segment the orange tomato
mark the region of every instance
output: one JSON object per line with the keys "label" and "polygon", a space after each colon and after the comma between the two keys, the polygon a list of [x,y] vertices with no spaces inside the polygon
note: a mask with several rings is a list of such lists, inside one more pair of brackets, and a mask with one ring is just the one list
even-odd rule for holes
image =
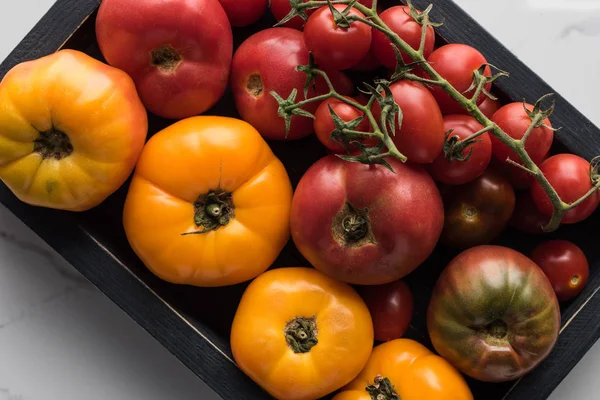
{"label": "orange tomato", "polygon": [[148,142],[141,155],[127,195],[123,218],[126,235],[133,249],[149,269],[160,278],[173,283],[200,286],[221,286],[235,284],[252,279],[268,269],[289,239],[289,215],[291,206],[292,188],[286,170],[257,131],[246,122],[233,118],[210,116],[198,116],[179,121],[153,136]]}
{"label": "orange tomato", "polygon": [[146,112],[128,75],[85,54],[74,50],[62,50],[44,57],[21,63],[10,70],[0,84],[0,178],[20,200],[33,205],[73,211],[83,211],[98,205],[121,186],[131,173],[146,140],[148,125]]}
{"label": "orange tomato", "polygon": [[371,357],[359,376],[343,389],[333,400],[370,400],[375,399],[394,400],[399,398],[405,400],[473,400],[472,394],[461,374],[444,359],[434,354],[421,344],[409,339],[397,339],[374,347]]}
{"label": "orange tomato", "polygon": [[373,342],[373,329],[371,317],[365,304],[353,288],[311,268],[283,268],[268,271],[254,280],[244,293],[234,319],[231,332],[231,346],[234,357],[240,368],[258,384],[279,400],[314,400],[334,391],[351,381],[363,368],[371,353]]}

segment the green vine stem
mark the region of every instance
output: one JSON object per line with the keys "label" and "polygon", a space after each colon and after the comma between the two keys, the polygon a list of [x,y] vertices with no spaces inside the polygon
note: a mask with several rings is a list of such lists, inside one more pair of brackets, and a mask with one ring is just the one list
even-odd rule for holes
{"label": "green vine stem", "polygon": [[[522,139],[514,139],[488,118],[478,107],[477,100],[482,93],[493,98],[485,89],[486,84],[509,74],[503,71],[490,77],[484,76],[483,71],[484,66],[479,70],[474,71],[473,85],[467,92],[474,88],[474,96],[467,97],[456,89],[433,68],[424,57],[423,46],[428,28],[441,25],[431,21],[429,16],[432,6],[420,13],[415,9],[410,0],[406,1],[412,16],[422,27],[421,47],[416,51],[388,27],[379,16],[376,10],[377,2],[373,0],[373,7],[369,8],[354,0],[339,0],[315,1],[289,0],[293,10],[288,15],[289,19],[299,15],[306,20],[305,10],[335,4],[349,5],[364,14],[365,18],[355,15],[348,15],[346,19],[364,23],[382,32],[388,37],[395,48],[398,64],[391,80],[406,79],[416,81],[428,85],[436,85],[457,102],[488,131],[502,143],[514,151],[520,160],[505,160],[510,164],[525,170],[532,175],[548,195],[554,210],[549,222],[543,229],[548,232],[558,229],[565,214],[570,210],[576,207],[600,189],[600,179],[591,178],[594,186],[588,193],[573,203],[565,203],[526,151],[525,145],[532,130],[543,125],[543,121],[553,112],[554,104],[547,110],[541,110],[541,102],[551,95],[542,96],[536,103],[533,113],[527,110],[532,122]],[[331,92],[319,97],[322,99],[334,97],[361,110],[374,128],[375,134],[387,148],[390,156],[406,160],[395,147],[389,133],[385,122],[379,125],[372,114],[369,105],[363,106],[338,94],[333,88],[330,82],[326,78]],[[379,93],[372,90],[369,103],[373,104],[374,99],[382,105],[382,116],[386,105]],[[423,78],[411,73],[411,68],[415,65],[419,65],[429,78]],[[365,149],[361,156],[345,157],[350,161],[368,162],[369,157],[364,154]],[[400,50],[414,61],[409,65],[405,65],[402,61]],[[377,90],[389,88],[384,82],[378,86]],[[308,99],[298,103],[304,105],[315,99]],[[324,72],[318,71],[319,75],[326,77]],[[290,105],[288,110],[294,110],[294,105]],[[597,165],[590,168],[597,172]]]}

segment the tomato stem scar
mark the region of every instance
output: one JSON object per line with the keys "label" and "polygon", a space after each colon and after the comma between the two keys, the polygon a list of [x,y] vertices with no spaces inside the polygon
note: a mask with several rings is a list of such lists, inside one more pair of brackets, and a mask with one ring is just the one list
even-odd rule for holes
{"label": "tomato stem scar", "polygon": [[298,317],[287,323],[284,332],[285,338],[288,345],[295,353],[308,353],[314,346],[318,344],[316,318],[314,317],[308,318],[302,317]]}
{"label": "tomato stem scar", "polygon": [[394,387],[389,379],[384,377],[380,375],[377,375],[374,380],[374,382],[372,385],[368,385],[365,389],[370,395],[372,400],[401,400],[401,397],[397,393]]}

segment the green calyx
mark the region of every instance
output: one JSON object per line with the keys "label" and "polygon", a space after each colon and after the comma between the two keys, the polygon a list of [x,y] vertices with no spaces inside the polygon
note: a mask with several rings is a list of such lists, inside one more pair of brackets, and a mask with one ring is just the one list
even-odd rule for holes
{"label": "green calyx", "polygon": [[397,393],[390,380],[380,375],[379,375],[374,378],[374,383],[366,387],[365,389],[370,395],[372,400],[401,400],[401,397]]}
{"label": "green calyx", "polygon": [[194,204],[194,221],[197,227],[202,228],[201,230],[183,233],[183,235],[196,234],[201,234],[219,229],[219,228],[227,225],[234,217],[234,206],[231,193],[219,189],[200,196]]}
{"label": "green calyx", "polygon": [[314,317],[308,318],[300,317],[292,320],[286,325],[284,333],[287,344],[296,354],[309,352],[312,348],[318,344],[316,318]]}

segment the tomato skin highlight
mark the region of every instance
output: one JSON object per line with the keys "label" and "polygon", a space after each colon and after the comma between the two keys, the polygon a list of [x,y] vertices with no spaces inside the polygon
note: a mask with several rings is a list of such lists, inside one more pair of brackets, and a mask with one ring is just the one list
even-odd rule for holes
{"label": "tomato skin highlight", "polygon": [[[414,49],[418,50],[420,45],[422,28],[410,15],[410,9],[406,6],[394,6],[387,9],[380,14],[380,17],[387,26]],[[373,53],[382,64],[388,68],[395,68],[397,63],[395,53],[388,37],[377,29],[373,30]],[[430,26],[427,31],[424,52],[425,60],[433,52],[435,43],[435,33],[433,27]],[[408,64],[414,61],[407,54],[401,52],[404,63]]]}
{"label": "tomato skin highlight", "polygon": [[567,301],[572,299],[580,294],[587,284],[589,276],[589,263],[584,253],[578,246],[571,242],[564,240],[550,240],[540,244],[532,251],[531,256],[532,260],[537,263],[544,272],[552,284],[553,287],[559,301]]}
{"label": "tomato skin highlight", "polygon": [[[462,154],[465,158],[471,153],[470,157],[467,161],[453,160],[449,160],[446,156],[444,152],[440,153],[430,166],[429,170],[436,181],[443,183],[457,185],[465,184],[475,179],[483,174],[490,162],[492,155],[492,144],[489,133],[486,132],[477,138],[478,142],[463,150]],[[449,137],[458,136],[459,140],[463,140],[475,133],[483,129],[483,126],[476,121],[473,117],[459,114],[449,115],[444,117],[444,132],[452,131]]]}
{"label": "tomato skin highlight", "polygon": [[[589,162],[582,158],[573,154],[558,154],[549,158],[540,165],[540,169],[559,196],[563,202],[568,204],[576,201],[588,192],[593,186],[590,177],[590,166]],[[588,218],[597,208],[600,203],[600,194],[596,191],[592,196],[587,199],[581,204],[573,209],[566,212],[562,220],[562,224],[571,224],[580,222]],[[532,184],[531,193],[534,201],[540,212],[546,216],[551,218],[553,211],[553,206],[548,196],[539,183],[536,181]]]}
{"label": "tomato skin highlight", "polygon": [[244,27],[252,24],[258,21],[265,12],[268,6],[269,0],[246,0],[242,1],[236,0],[219,0],[232,26],[237,27]]}
{"label": "tomato skin highlight", "polygon": [[[427,59],[435,71],[450,83],[458,92],[462,93],[468,98],[474,95],[474,89],[467,92],[473,81],[473,73],[480,68],[483,64],[487,64],[485,57],[476,49],[470,46],[462,44],[447,44],[433,51]],[[465,113],[463,107],[454,100],[439,87],[434,85],[430,89],[438,103],[443,114]],[[485,100],[486,96],[482,93],[477,100],[477,104],[481,104]],[[491,70],[488,65],[484,71],[484,76],[491,76]],[[486,90],[490,91],[492,83],[489,83],[484,86]],[[422,72],[427,77],[428,75]]]}
{"label": "tomato skin highlight", "polygon": [[[372,28],[360,21],[351,22],[349,28],[338,27],[328,6],[323,6],[315,11],[308,19],[304,28],[304,37],[307,48],[313,55],[317,64],[333,70],[342,70],[351,68],[360,62],[368,53],[371,46]],[[361,12],[353,8],[348,14],[364,18]],[[341,4],[332,6],[341,13],[347,6]]]}
{"label": "tomato skin highlight", "polygon": [[[331,154],[314,163],[300,180],[295,192],[292,205],[291,223],[292,237],[301,254],[317,269],[341,281],[354,284],[369,285],[385,284],[399,279],[416,269],[432,252],[438,240],[443,224],[443,206],[439,192],[433,180],[423,167],[413,164],[404,164],[393,159],[388,159],[395,173],[380,165],[368,165],[345,161]],[[314,200],[318,194],[319,202]]]}

